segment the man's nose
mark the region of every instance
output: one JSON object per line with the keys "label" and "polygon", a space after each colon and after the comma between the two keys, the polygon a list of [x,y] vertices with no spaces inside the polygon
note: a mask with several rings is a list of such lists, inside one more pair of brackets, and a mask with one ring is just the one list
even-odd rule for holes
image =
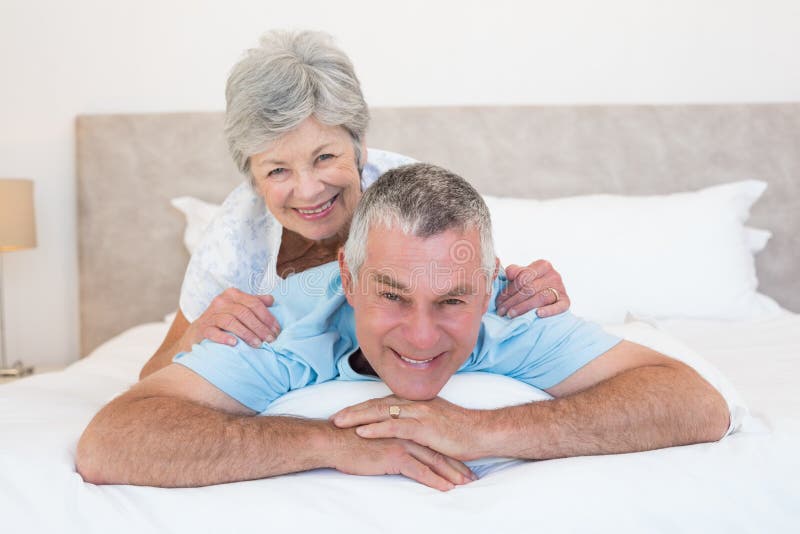
{"label": "man's nose", "polygon": [[298,171],[297,180],[295,186],[295,197],[301,200],[314,201],[322,201],[326,199],[319,198],[326,187],[311,169],[302,169]]}
{"label": "man's nose", "polygon": [[[415,309],[409,315],[406,327],[406,337],[412,348],[420,352],[427,351],[436,347],[439,340],[439,330],[432,312],[425,310]],[[432,356],[429,354],[421,354],[424,356]]]}

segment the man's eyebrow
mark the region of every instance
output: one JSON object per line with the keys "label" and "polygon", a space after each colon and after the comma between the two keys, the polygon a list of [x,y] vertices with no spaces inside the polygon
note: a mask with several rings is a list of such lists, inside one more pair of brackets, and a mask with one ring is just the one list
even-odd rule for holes
{"label": "man's eyebrow", "polygon": [[444,296],[451,297],[456,296],[460,296],[469,295],[474,293],[474,289],[471,285],[467,284],[462,284],[464,285],[459,285],[447,292]]}
{"label": "man's eyebrow", "polygon": [[379,273],[373,273],[372,276],[374,280],[378,283],[380,283],[402,291],[407,291],[409,290],[408,286],[407,286],[388,275]]}

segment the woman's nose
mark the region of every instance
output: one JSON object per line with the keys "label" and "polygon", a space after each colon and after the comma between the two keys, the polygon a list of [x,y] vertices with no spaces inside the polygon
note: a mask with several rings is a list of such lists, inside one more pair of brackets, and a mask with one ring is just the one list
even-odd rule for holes
{"label": "woman's nose", "polygon": [[321,202],[327,199],[320,198],[321,193],[325,190],[325,186],[319,178],[310,170],[300,170],[297,176],[297,180],[295,186],[295,197],[301,200],[312,202],[317,201]]}

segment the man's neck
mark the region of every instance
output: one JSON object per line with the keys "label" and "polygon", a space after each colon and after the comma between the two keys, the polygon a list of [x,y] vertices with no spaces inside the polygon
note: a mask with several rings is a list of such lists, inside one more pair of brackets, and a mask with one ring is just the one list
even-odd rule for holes
{"label": "man's neck", "polygon": [[359,347],[349,358],[349,363],[352,369],[357,373],[362,375],[377,376],[377,374],[363,355],[361,350]]}

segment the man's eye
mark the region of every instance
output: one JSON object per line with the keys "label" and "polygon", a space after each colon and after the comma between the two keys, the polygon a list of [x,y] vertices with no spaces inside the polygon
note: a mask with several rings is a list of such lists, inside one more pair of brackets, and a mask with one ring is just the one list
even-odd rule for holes
{"label": "man's eye", "polygon": [[384,298],[391,301],[398,301],[400,300],[400,296],[395,293],[388,292],[384,292],[380,295]]}
{"label": "man's eye", "polygon": [[462,304],[465,302],[464,301],[459,299],[453,298],[444,301],[443,303],[449,305],[457,305]]}
{"label": "man's eye", "polygon": [[282,168],[277,168],[272,170],[266,175],[269,177],[275,177],[280,175],[284,173],[286,169]]}

